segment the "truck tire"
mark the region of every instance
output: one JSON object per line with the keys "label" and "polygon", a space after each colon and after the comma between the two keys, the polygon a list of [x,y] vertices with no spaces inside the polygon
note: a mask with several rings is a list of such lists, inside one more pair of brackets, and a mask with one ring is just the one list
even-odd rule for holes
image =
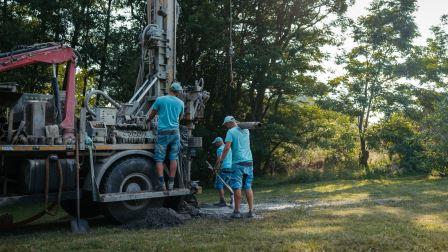
{"label": "truck tire", "polygon": [[[83,192],[82,199],[81,197],[80,204],[80,212],[81,218],[92,218],[98,216],[102,214],[98,204],[92,201],[91,193],[89,192]],[[76,217],[77,215],[77,205],[76,199],[72,199],[68,200],[65,200],[61,201],[61,206],[64,211],[71,216]]]}
{"label": "truck tire", "polygon": [[[142,191],[153,191],[157,181],[157,177],[154,162],[146,158],[136,156],[132,157],[129,157],[119,161],[111,167],[109,171],[105,176],[101,184],[101,193],[135,192]],[[125,201],[120,202],[106,203],[102,204],[103,214],[111,221],[118,224],[123,224],[133,220],[144,218],[148,208],[155,207],[161,207],[163,204],[163,198],[158,198],[156,199],[152,199]]]}

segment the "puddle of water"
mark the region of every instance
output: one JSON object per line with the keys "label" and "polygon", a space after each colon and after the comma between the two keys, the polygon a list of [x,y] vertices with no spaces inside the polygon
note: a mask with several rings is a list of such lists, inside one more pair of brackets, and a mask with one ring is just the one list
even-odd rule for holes
{"label": "puddle of water", "polygon": [[[202,216],[216,218],[230,218],[234,208],[228,207],[216,207],[206,205],[208,206],[202,206],[199,211]],[[268,211],[281,210],[298,207],[303,207],[303,204],[291,203],[262,203],[258,204],[255,204],[254,208],[257,214],[260,215],[260,212]],[[243,215],[249,211],[248,204],[241,204],[240,211]]]}

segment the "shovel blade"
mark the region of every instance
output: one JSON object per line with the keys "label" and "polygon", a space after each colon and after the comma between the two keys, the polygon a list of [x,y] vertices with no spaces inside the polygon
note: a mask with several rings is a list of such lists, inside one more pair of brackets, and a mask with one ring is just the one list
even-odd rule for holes
{"label": "shovel blade", "polygon": [[76,219],[78,218],[71,220],[71,228],[73,233],[78,234],[83,234],[88,232],[89,230],[89,225],[87,221],[83,219]]}

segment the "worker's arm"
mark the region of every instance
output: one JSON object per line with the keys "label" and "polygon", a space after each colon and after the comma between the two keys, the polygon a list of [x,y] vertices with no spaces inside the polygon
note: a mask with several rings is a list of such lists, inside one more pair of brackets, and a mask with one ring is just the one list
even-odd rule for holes
{"label": "worker's arm", "polygon": [[157,110],[153,109],[151,109],[149,114],[148,119],[150,122],[155,116],[156,114],[157,116]]}
{"label": "worker's arm", "polygon": [[183,119],[184,115],[185,107],[184,109],[184,105],[182,102],[182,110],[179,115],[179,122]]}
{"label": "worker's arm", "polygon": [[151,105],[150,112],[148,118],[149,121],[151,121],[157,114],[159,107],[159,101],[158,97],[152,106]]}
{"label": "worker's arm", "polygon": [[226,157],[228,153],[231,148],[231,146],[232,142],[226,142],[225,145],[224,149],[221,155],[221,157],[218,157],[217,162],[217,164],[220,164],[222,160],[224,160]]}

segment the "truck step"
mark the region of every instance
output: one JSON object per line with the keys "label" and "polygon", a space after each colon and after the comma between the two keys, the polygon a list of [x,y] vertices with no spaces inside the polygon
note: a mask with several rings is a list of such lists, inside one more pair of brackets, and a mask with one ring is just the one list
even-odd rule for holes
{"label": "truck step", "polygon": [[100,202],[114,202],[123,201],[136,200],[156,198],[187,195],[191,193],[189,189],[175,189],[172,191],[146,191],[131,193],[124,192],[120,193],[114,193],[100,194]]}

